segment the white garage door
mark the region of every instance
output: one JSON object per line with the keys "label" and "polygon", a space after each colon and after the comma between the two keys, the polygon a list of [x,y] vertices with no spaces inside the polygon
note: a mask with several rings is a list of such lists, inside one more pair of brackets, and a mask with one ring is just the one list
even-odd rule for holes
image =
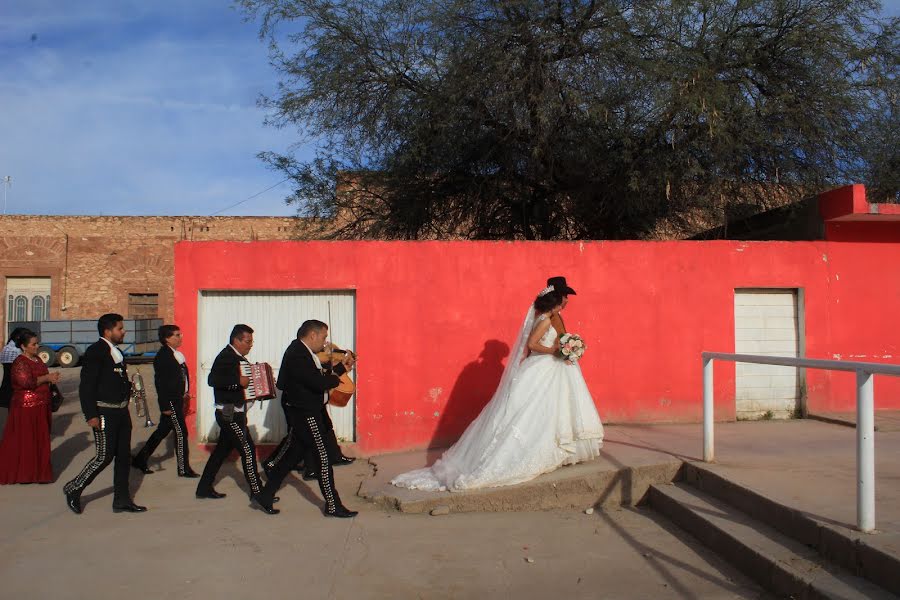
{"label": "white garage door", "polygon": [[[797,296],[796,290],[735,290],[735,353],[795,357],[799,356]],[[793,367],[736,363],[736,410],[738,419],[754,419],[769,416],[776,418],[788,418],[794,415],[798,407],[799,385],[797,369]]]}
{"label": "white garage door", "polygon": [[[271,365],[277,379],[284,351],[296,337],[296,332],[302,322],[308,319],[316,319],[328,323],[330,302],[331,317],[329,339],[342,348],[355,348],[355,304],[353,291],[301,291],[279,292],[255,291],[205,291],[200,294],[198,313],[198,437],[200,441],[215,441],[218,436],[218,428],[215,422],[213,390],[206,384],[210,368],[216,356],[228,342],[231,329],[236,323],[244,323],[254,329],[254,346],[247,358],[252,362],[265,362]],[[259,443],[277,443],[287,431],[279,396],[275,400],[256,403],[248,412],[248,425],[255,441]],[[355,395],[345,408],[329,408],[338,440],[354,441],[355,429]]]}

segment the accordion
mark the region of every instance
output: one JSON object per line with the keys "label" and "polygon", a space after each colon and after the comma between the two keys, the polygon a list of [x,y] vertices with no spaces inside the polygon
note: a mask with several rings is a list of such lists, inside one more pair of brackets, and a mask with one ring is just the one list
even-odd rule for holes
{"label": "accordion", "polygon": [[243,361],[239,363],[240,375],[245,376],[249,378],[249,384],[243,391],[245,401],[266,400],[276,398],[276,391],[275,382],[272,369],[270,365],[266,363],[249,363]]}

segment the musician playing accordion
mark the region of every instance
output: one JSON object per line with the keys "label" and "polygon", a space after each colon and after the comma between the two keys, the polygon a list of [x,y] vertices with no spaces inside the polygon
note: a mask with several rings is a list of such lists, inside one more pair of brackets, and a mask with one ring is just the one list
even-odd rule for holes
{"label": "musician playing accordion", "polygon": [[208,384],[214,389],[215,405],[215,419],[220,428],[220,435],[215,448],[209,458],[195,492],[198,498],[221,498],[226,495],[216,491],[213,486],[217,474],[222,464],[233,449],[238,449],[245,477],[250,489],[250,499],[268,514],[277,514],[279,510],[272,508],[273,494],[263,494],[264,488],[257,471],[255,446],[247,427],[246,409],[249,403],[245,400],[244,390],[249,384],[249,378],[241,374],[240,362],[248,362],[246,356],[253,347],[253,329],[243,324],[237,324],[232,330],[229,343],[218,355],[214,361],[208,379]]}

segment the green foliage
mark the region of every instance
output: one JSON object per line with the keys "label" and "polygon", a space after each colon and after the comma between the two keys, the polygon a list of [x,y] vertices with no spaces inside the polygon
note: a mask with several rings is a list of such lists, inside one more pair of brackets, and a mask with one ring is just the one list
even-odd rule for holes
{"label": "green foliage", "polygon": [[887,199],[897,194],[897,24],[875,19],[879,3],[867,0],[734,0],[717,2],[680,0],[492,0],[241,0],[248,17],[262,17],[261,37],[270,43],[272,63],[284,77],[277,96],[264,99],[273,126],[290,126],[321,141],[318,159],[305,163],[267,152],[262,158],[295,180],[294,201],[305,216],[342,216],[337,237],[528,239],[615,239],[644,237],[659,222],[699,208],[727,211],[729,203],[763,203],[774,188],[795,197],[862,177]]}

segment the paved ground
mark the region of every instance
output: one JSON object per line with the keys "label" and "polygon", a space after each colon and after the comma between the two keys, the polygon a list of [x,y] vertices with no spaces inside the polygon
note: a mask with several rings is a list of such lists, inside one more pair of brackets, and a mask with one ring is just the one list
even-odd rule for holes
{"label": "paved ground", "polygon": [[[875,413],[875,427],[877,431],[888,432],[893,432],[900,431],[900,411],[896,410],[877,410]],[[814,414],[810,414],[810,418],[851,427],[855,427],[858,415],[854,412],[826,412],[822,411]]]}
{"label": "paved ground", "polygon": [[[226,465],[217,488],[229,497],[215,502],[193,499],[194,481],[176,478],[170,446],[151,461],[153,476],[131,471],[135,499],[151,509],[146,515],[112,514],[111,468],[99,476],[85,495],[85,514],[76,517],[64,505],[61,487],[92,456],[92,441],[78,411],[75,387],[78,369],[64,371],[63,389],[68,402],[54,418],[54,484],[0,487],[0,598],[110,598],[117,597],[204,598],[241,593],[257,597],[364,598],[467,598],[477,596],[520,598],[765,598],[759,588],[656,514],[640,508],[608,509],[588,516],[578,509],[515,513],[469,513],[444,516],[410,515],[384,510],[355,496],[356,489],[388,480],[392,472],[423,465],[434,457],[433,451],[378,457],[336,470],[337,485],[349,507],[362,511],[356,519],[343,521],[322,518],[318,488],[293,477],[281,492],[283,513],[272,517],[250,508],[236,462]],[[855,521],[855,429],[813,421],[718,424],[716,430],[717,470],[774,498],[849,528]],[[603,459],[583,468],[597,469],[635,465],[657,456],[660,461],[699,459],[701,442],[699,425],[608,427]],[[876,433],[878,539],[896,551],[900,527],[900,432]],[[133,445],[137,447],[152,431],[136,425]],[[191,463],[199,471],[206,457],[196,450]]]}
{"label": "paved ground", "polygon": [[[584,514],[581,510],[451,515],[440,517],[401,514],[384,510],[353,495],[362,482],[371,477],[375,468],[364,460],[336,471],[337,484],[348,506],[362,511],[355,520],[334,520],[321,517],[318,488],[293,477],[281,491],[280,515],[270,516],[249,508],[237,462],[225,466],[217,488],[229,497],[216,501],[193,499],[194,481],[176,478],[171,449],[152,460],[153,476],[132,471],[132,487],[137,501],[151,508],[146,514],[112,514],[111,468],[102,473],[85,493],[84,514],[75,516],[65,507],[61,487],[93,454],[88,430],[77,411],[74,370],[65,371],[63,387],[68,403],[55,417],[53,442],[54,484],[0,487],[0,598],[205,598],[247,595],[257,598],[452,598],[489,597],[512,598],[761,598],[768,597],[754,584],[649,510],[623,509]],[[152,431],[136,425],[133,445],[138,446]],[[205,457],[198,450],[191,459],[195,469],[201,470]]]}

